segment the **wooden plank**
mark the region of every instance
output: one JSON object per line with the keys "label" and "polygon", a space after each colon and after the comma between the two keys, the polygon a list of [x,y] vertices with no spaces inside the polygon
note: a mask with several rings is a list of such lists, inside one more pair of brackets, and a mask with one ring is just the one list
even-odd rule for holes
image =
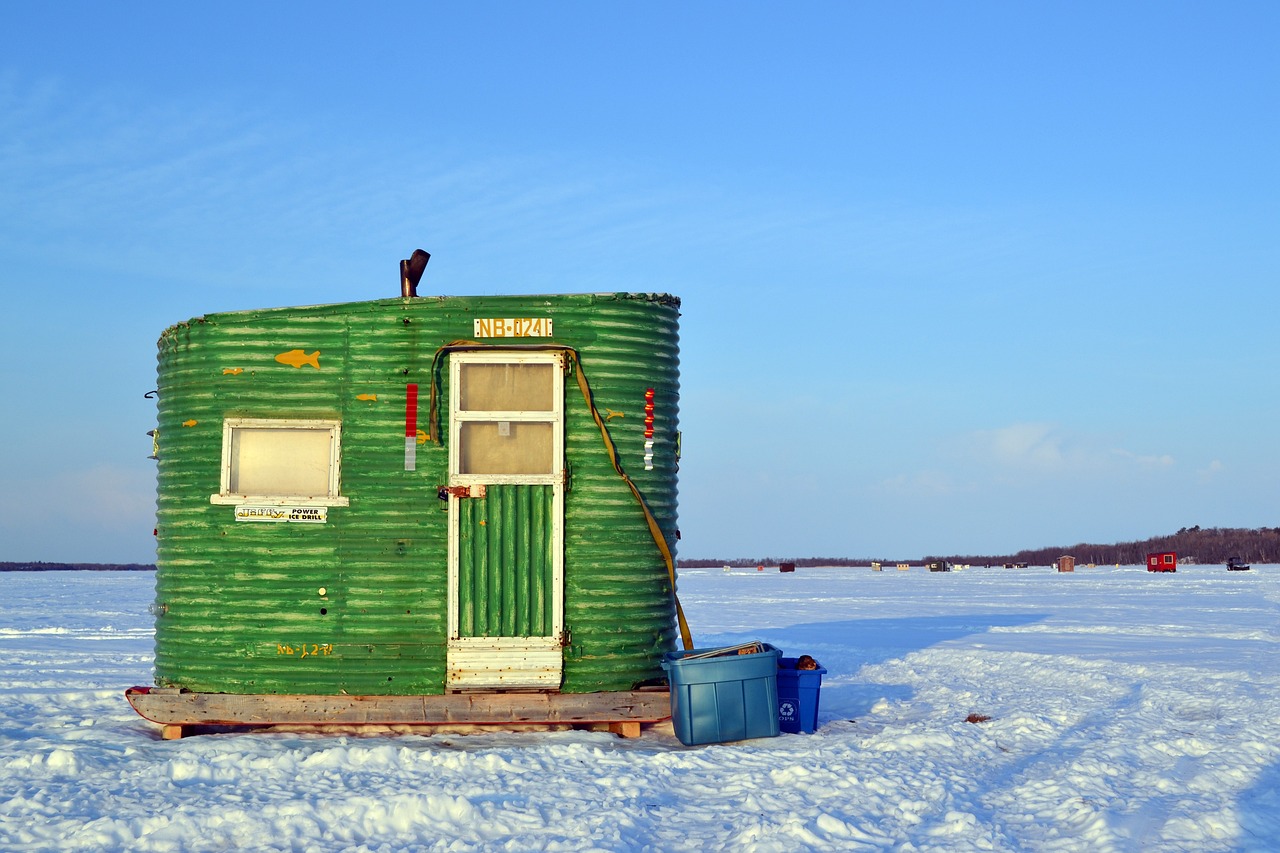
{"label": "wooden plank", "polygon": [[655,722],[670,719],[670,697],[665,689],[582,694],[494,692],[417,696],[362,696],[210,694],[143,688],[127,689],[126,698],[141,716],[167,727],[202,725],[449,725],[636,723]]}
{"label": "wooden plank", "polygon": [[633,721],[626,721],[622,722],[613,722],[608,724],[610,732],[624,738],[635,738],[640,736],[641,730],[641,723]]}

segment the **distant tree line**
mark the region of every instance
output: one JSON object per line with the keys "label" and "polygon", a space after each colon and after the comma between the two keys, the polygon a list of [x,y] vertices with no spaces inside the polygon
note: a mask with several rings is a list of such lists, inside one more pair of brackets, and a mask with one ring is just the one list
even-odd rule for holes
{"label": "distant tree line", "polygon": [[[1032,565],[1050,565],[1063,555],[1073,556],[1077,563],[1143,565],[1148,552],[1176,551],[1180,562],[1191,564],[1223,564],[1232,556],[1248,563],[1280,563],[1280,527],[1248,529],[1240,528],[1202,528],[1198,526],[1179,529],[1173,534],[1136,541],[1105,545],[1082,543],[1069,546],[1024,550],[1010,556],[991,560],[1002,562],[1025,562]],[[956,557],[957,562],[979,563],[978,559]]]}
{"label": "distant tree line", "polygon": [[748,559],[679,559],[678,566],[686,568],[776,566],[783,562],[791,562],[798,566],[869,566],[873,561],[888,565],[899,563],[923,564],[937,560],[978,566],[1011,564],[1052,565],[1062,556],[1073,556],[1078,564],[1144,565],[1148,552],[1177,551],[1180,562],[1188,564],[1224,564],[1230,556],[1248,563],[1280,563],[1280,528],[1203,528],[1196,526],[1182,528],[1173,534],[1135,541],[1110,544],[1082,543],[1023,550],[1009,554],[972,555],[968,554],[935,554],[917,558],[764,557]]}
{"label": "distant tree line", "polygon": [[64,563],[38,562],[0,562],[0,572],[23,571],[27,572],[36,571],[154,571],[156,567],[152,564],[111,564],[89,563]]}
{"label": "distant tree line", "polygon": [[[1148,552],[1177,551],[1180,562],[1188,564],[1221,564],[1231,556],[1248,563],[1271,564],[1280,563],[1280,528],[1204,528],[1194,526],[1182,528],[1173,534],[1135,541],[1110,544],[1080,544],[1023,550],[1010,554],[980,555],[958,554],[932,554],[920,558],[886,557],[817,557],[771,556],[751,558],[682,558],[677,561],[678,567],[687,568],[777,566],[785,562],[801,567],[828,566],[869,566],[873,562],[891,565],[901,562],[919,564],[940,560],[972,565],[1000,565],[1004,564],[1053,565],[1060,556],[1073,556],[1077,563],[1143,565]],[[155,571],[154,564],[57,563],[56,562],[0,562],[0,571]]]}
{"label": "distant tree line", "polygon": [[736,568],[749,568],[761,565],[775,567],[784,562],[793,563],[798,567],[831,566],[870,566],[870,560],[832,557],[778,557],[770,556],[759,558],[706,559],[696,558],[676,560],[679,568],[718,568],[726,565]]}

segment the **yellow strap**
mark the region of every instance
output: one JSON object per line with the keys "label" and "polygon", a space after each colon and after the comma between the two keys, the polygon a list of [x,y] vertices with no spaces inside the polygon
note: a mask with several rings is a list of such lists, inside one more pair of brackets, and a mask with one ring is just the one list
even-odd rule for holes
{"label": "yellow strap", "polygon": [[446,352],[455,349],[481,349],[489,346],[479,342],[466,340],[455,340],[437,349],[433,356],[429,377],[430,381],[428,437],[431,442],[438,445],[440,441],[438,425],[437,378],[437,367],[440,356]]}
{"label": "yellow strap", "polygon": [[621,467],[615,446],[608,431],[604,420],[596,407],[580,360],[575,351],[570,350],[577,365],[575,377],[589,409],[600,431],[613,467],[630,489],[642,508],[650,532],[662,555],[668,571],[682,643],[685,650],[691,650],[693,646],[690,630],[676,591],[676,575],[673,558],[665,537],[639,489]]}

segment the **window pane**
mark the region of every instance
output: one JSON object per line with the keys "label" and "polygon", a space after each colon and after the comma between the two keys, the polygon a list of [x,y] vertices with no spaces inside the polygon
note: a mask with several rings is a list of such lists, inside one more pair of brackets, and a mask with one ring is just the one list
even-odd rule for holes
{"label": "window pane", "polygon": [[461,426],[459,438],[459,474],[511,474],[540,475],[553,473],[553,432],[551,423],[499,422],[463,422]]}
{"label": "window pane", "polygon": [[331,429],[297,428],[234,428],[232,435],[229,490],[230,494],[304,497],[329,496]]}
{"label": "window pane", "polygon": [[461,377],[459,393],[461,410],[470,412],[487,411],[553,411],[554,365],[546,363],[523,364],[519,363],[488,364],[484,363],[466,363],[461,366]]}

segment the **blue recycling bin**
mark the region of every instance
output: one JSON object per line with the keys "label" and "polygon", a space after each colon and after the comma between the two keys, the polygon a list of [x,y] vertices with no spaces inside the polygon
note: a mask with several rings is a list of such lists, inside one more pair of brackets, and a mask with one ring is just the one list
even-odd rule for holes
{"label": "blue recycling bin", "polygon": [[777,683],[778,702],[777,706],[780,731],[790,733],[813,733],[816,729],[822,676],[827,670],[822,667],[810,670],[796,670],[797,658],[781,657],[778,662]]}

